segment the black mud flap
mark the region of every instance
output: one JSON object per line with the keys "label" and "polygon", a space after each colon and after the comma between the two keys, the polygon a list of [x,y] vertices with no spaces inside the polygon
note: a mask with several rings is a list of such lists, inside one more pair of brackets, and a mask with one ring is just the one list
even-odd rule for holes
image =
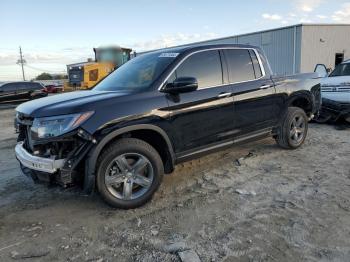
{"label": "black mud flap", "polygon": [[51,174],[33,170],[24,166],[21,163],[20,166],[21,170],[25,176],[32,179],[34,183],[39,184],[39,183],[46,184],[52,184],[52,179]]}
{"label": "black mud flap", "polygon": [[89,170],[89,155],[87,159],[85,162],[85,171],[84,178],[83,189],[85,194],[90,195],[95,191],[95,181],[96,178],[93,171],[92,173],[92,170]]}

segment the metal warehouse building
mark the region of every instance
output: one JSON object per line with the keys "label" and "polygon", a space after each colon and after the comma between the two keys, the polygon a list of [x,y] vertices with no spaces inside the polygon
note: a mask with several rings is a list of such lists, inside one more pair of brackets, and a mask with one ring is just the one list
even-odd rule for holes
{"label": "metal warehouse building", "polygon": [[289,74],[310,72],[314,71],[315,65],[321,63],[332,69],[339,63],[346,59],[350,59],[350,24],[299,24],[296,25],[269,30],[216,39],[200,42],[197,43],[212,44],[224,43],[237,44],[249,44],[259,46],[263,49],[270,62],[272,68],[275,73],[285,75]]}

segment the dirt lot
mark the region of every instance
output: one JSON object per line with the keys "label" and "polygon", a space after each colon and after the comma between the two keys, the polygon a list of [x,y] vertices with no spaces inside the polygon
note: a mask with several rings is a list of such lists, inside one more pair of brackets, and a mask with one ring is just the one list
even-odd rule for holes
{"label": "dirt lot", "polygon": [[178,167],[172,175],[166,176],[161,187],[151,202],[139,209],[126,211],[113,209],[104,204],[98,195],[85,196],[77,189],[63,189],[34,184],[21,174],[13,150],[16,141],[13,132],[14,109],[2,109],[0,113],[0,261],[26,260],[34,261],[179,261],[178,250],[190,249],[197,253],[202,261],[350,261],[350,130],[338,131],[331,126],[311,125],[307,141],[303,147],[294,151],[281,150],[270,139],[214,154]]}

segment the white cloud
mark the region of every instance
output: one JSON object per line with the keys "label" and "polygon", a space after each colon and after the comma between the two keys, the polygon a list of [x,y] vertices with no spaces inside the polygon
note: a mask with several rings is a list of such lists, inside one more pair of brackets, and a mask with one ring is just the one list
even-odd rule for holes
{"label": "white cloud", "polygon": [[311,23],[314,22],[310,19],[307,18],[303,18],[298,21],[301,23]]}
{"label": "white cloud", "polygon": [[317,7],[321,5],[324,0],[294,0],[295,2],[296,8],[300,11],[309,13],[314,11]]}
{"label": "white cloud", "polygon": [[320,19],[327,19],[328,17],[329,16],[321,15],[317,15],[316,17]]}
{"label": "white cloud", "polygon": [[282,20],[282,16],[281,16],[277,14],[272,14],[264,13],[262,16],[264,19],[278,21],[278,20]]}
{"label": "white cloud", "polygon": [[[27,50],[22,48],[23,53],[24,57],[28,64],[39,63],[66,63],[84,61],[89,57],[93,57],[94,56],[92,48],[86,48],[84,47],[80,48],[74,47],[76,48],[68,48],[50,51],[46,50]],[[0,49],[0,65],[14,65],[19,58],[19,52],[17,49],[13,50],[8,50]]]}
{"label": "white cloud", "polygon": [[332,20],[335,22],[342,23],[350,23],[350,2],[346,3],[344,3],[341,7],[341,9],[334,12],[332,16]]}
{"label": "white cloud", "polygon": [[[280,14],[272,14],[266,13],[262,14],[262,18],[266,20],[275,21],[279,21],[282,25],[302,23],[325,22],[331,19],[335,22],[341,22],[345,23],[350,22],[350,0],[346,3],[341,6],[338,11],[334,12],[333,15],[325,13],[318,14],[314,11],[323,4],[327,4],[327,0],[291,0],[292,8],[289,12]],[[341,5],[339,2],[338,7]],[[275,22],[276,26],[279,25]]]}
{"label": "white cloud", "polygon": [[[80,47],[74,47],[72,48],[67,48],[55,50],[39,50],[22,48],[24,58],[27,63],[25,67],[25,74],[27,79],[31,79],[44,71],[52,73],[62,73],[66,71],[66,65],[72,63],[86,61],[88,57],[92,57],[94,56],[92,48]],[[19,53],[18,49],[4,49],[0,48],[0,80],[16,80],[21,79],[21,74],[20,67],[16,63],[19,57]]]}
{"label": "white cloud", "polygon": [[157,39],[147,41],[137,42],[130,46],[137,51],[144,51],[168,47],[195,42],[209,39],[213,38],[217,36],[217,34],[210,32],[202,34],[196,33],[190,34],[178,33],[174,35],[164,35]]}

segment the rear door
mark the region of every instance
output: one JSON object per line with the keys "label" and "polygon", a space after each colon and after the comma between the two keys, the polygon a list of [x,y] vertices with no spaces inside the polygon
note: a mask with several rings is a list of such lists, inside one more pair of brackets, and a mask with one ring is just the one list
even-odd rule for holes
{"label": "rear door", "polygon": [[178,157],[183,157],[188,156],[202,150],[206,151],[208,145],[229,143],[230,138],[232,138],[233,120],[233,100],[230,87],[227,83],[227,75],[223,73],[222,66],[222,60],[219,50],[208,50],[195,53],[186,58],[177,68],[167,81],[171,82],[180,77],[195,77],[198,81],[198,90],[192,92],[173,95],[168,94],[166,95],[171,113],[171,126],[174,130],[175,135],[174,140],[175,149],[176,153],[181,153]]}
{"label": "rear door", "polygon": [[17,99],[30,99],[30,95],[34,90],[33,86],[37,83],[27,82],[21,82],[23,83],[18,83],[17,88]]}
{"label": "rear door", "polygon": [[27,94],[24,94],[28,99],[39,98],[47,95],[46,94],[44,91],[43,91],[45,87],[40,83],[38,82],[31,82],[29,86],[28,85],[27,90],[26,88]]}
{"label": "rear door", "polygon": [[235,137],[237,139],[242,138],[258,131],[263,131],[272,127],[276,124],[278,117],[278,110],[276,106],[275,88],[273,83],[269,76],[266,76],[265,71],[259,58],[259,54],[252,49],[228,49],[224,51],[225,57],[228,67],[228,74],[234,98],[234,115]]}

